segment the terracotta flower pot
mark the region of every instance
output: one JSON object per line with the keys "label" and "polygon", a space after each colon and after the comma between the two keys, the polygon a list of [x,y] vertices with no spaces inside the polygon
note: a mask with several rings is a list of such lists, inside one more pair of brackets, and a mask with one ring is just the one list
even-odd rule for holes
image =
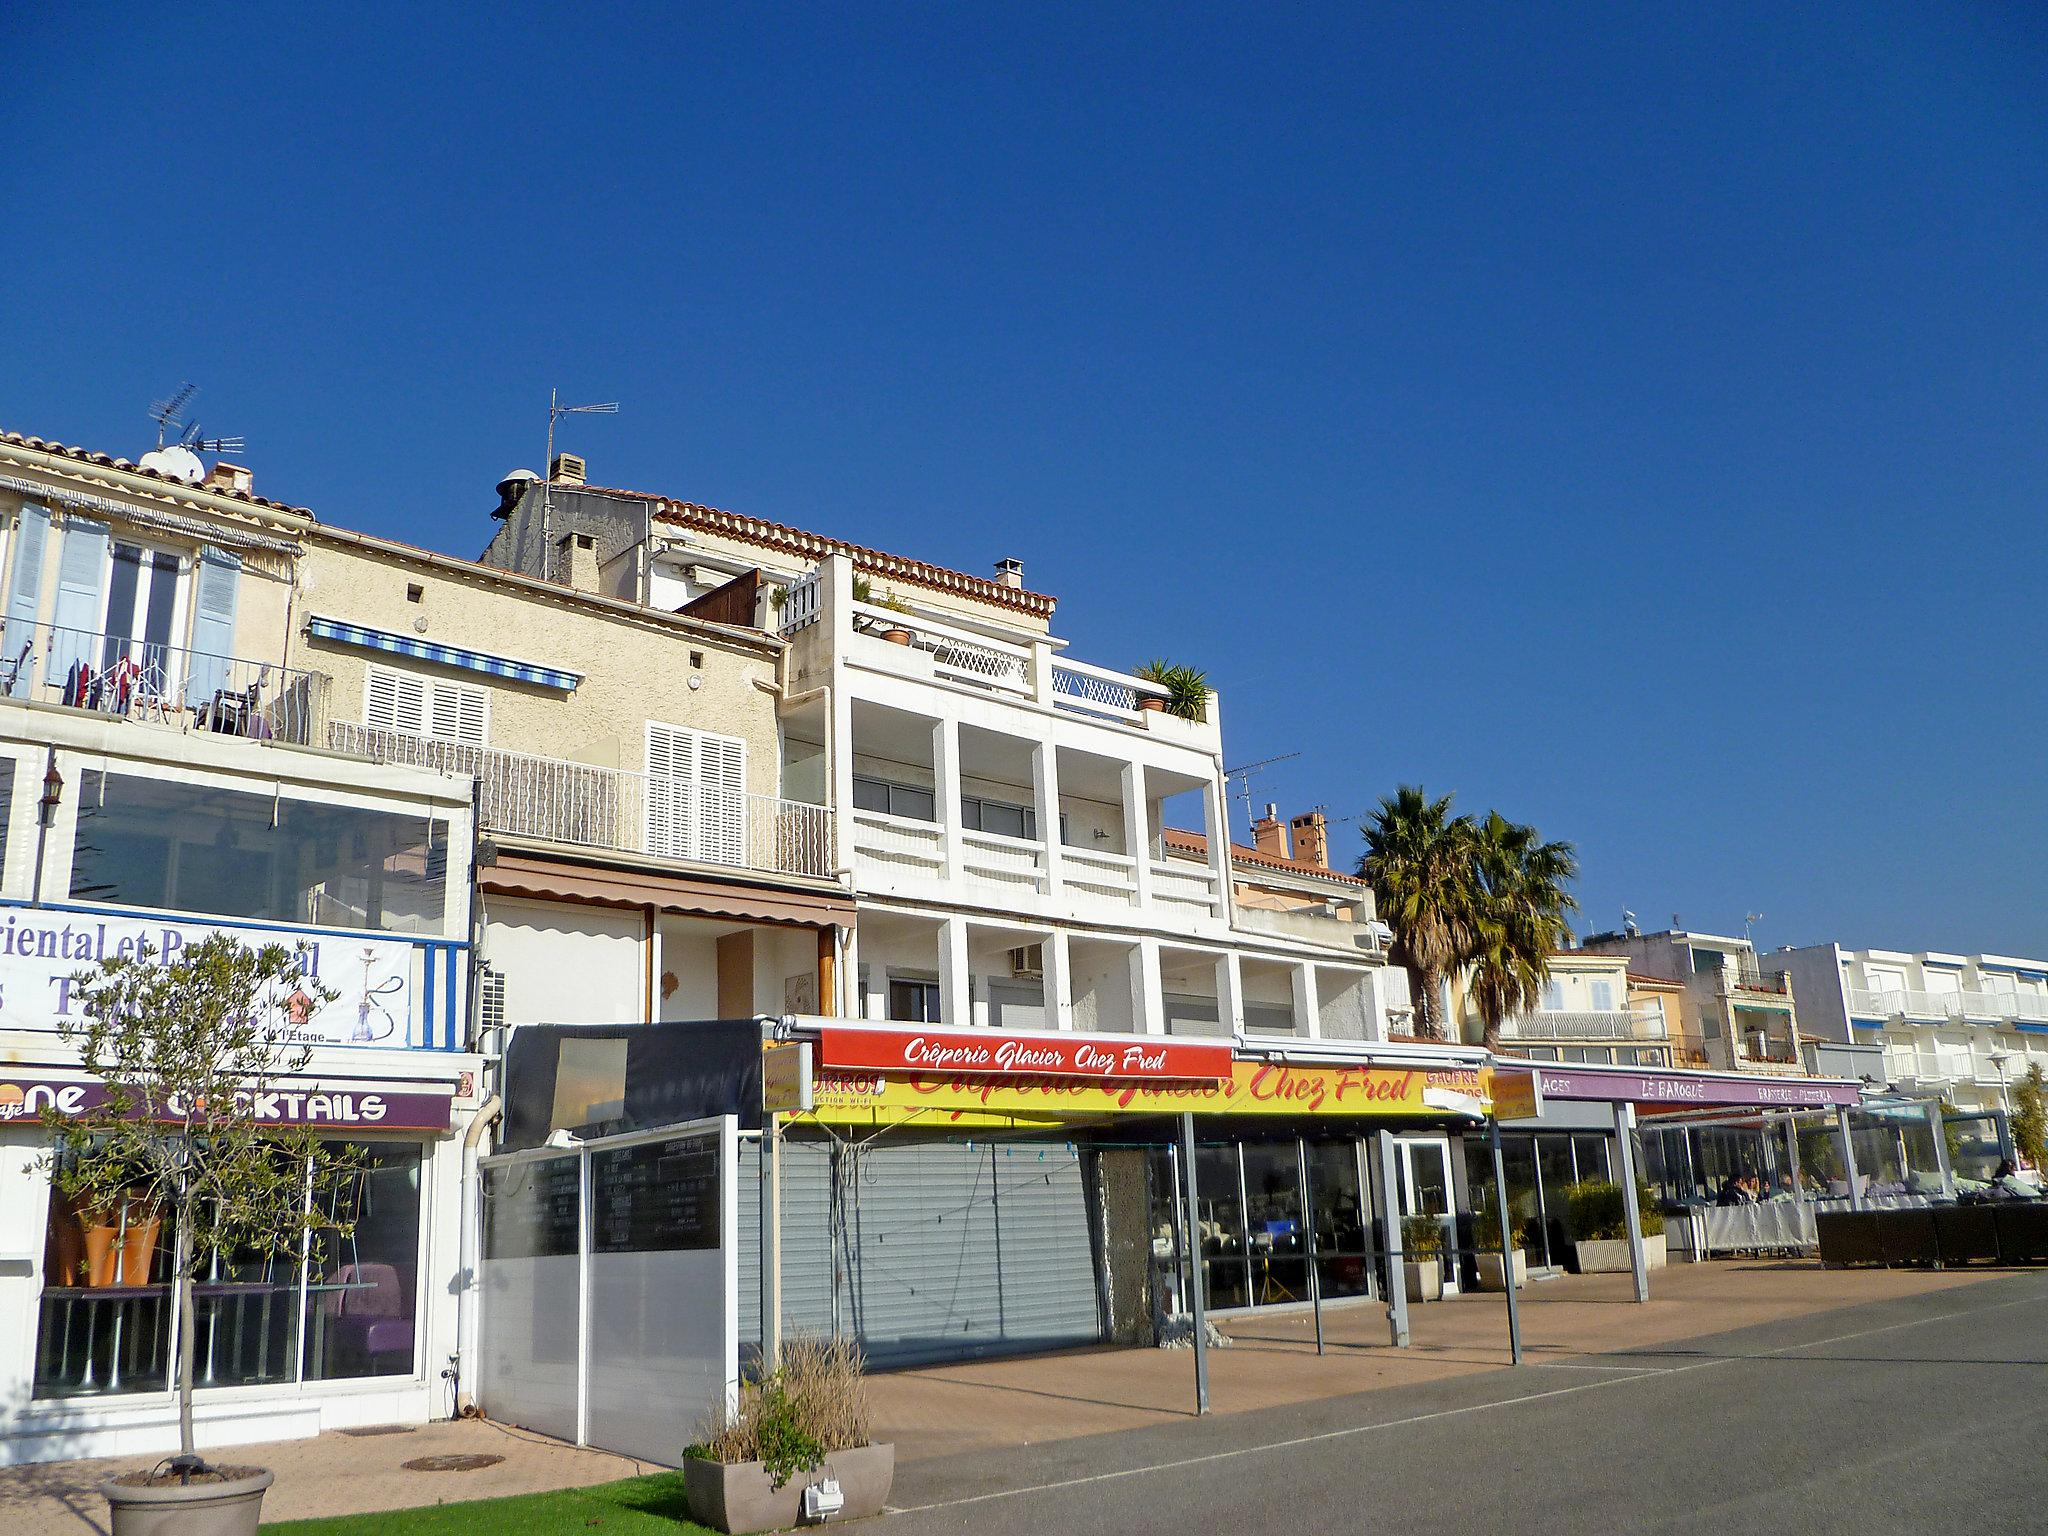
{"label": "terracotta flower pot", "polygon": [[117,1284],[124,1286],[141,1286],[149,1284],[156,1246],[161,1227],[160,1212],[143,1207],[131,1207],[122,1243]]}
{"label": "terracotta flower pot", "polygon": [[889,626],[882,631],[882,638],[889,643],[908,647],[912,642],[912,632],[899,626]]}
{"label": "terracotta flower pot", "polygon": [[86,1219],[82,1221],[84,1283],[89,1287],[102,1288],[114,1285],[117,1271],[120,1232],[117,1222]]}
{"label": "terracotta flower pot", "polygon": [[1137,708],[1142,712],[1164,712],[1166,701],[1161,697],[1153,695],[1140,695],[1137,702]]}
{"label": "terracotta flower pot", "polygon": [[274,1480],[272,1471],[251,1467],[220,1467],[221,1481],[131,1485],[117,1479],[99,1485],[110,1506],[112,1536],[257,1536],[263,1496]]}

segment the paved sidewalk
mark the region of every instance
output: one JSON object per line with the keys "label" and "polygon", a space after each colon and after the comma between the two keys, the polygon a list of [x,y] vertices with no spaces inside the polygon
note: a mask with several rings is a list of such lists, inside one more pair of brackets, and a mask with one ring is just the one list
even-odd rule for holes
{"label": "paved sidewalk", "polygon": [[[877,1438],[893,1440],[904,1464],[1191,1421],[1194,1361],[1188,1349],[1095,1349],[880,1374],[870,1381]],[[1816,1263],[1758,1261],[1675,1267],[1653,1275],[1651,1303],[1634,1305],[1627,1276],[1566,1277],[1522,1291],[1524,1342],[1531,1359],[1568,1367],[1578,1356],[1636,1350],[1859,1305],[1922,1295],[1982,1281],[1989,1272],[1822,1271]],[[221,1453],[277,1471],[264,1513],[272,1520],[381,1510],[597,1483],[656,1469],[642,1462],[572,1447],[507,1425],[469,1422],[426,1425],[401,1434],[360,1437],[337,1433]],[[1325,1308],[1327,1355],[1317,1357],[1307,1311],[1237,1317],[1222,1322],[1234,1345],[1210,1351],[1213,1406],[1223,1415],[1431,1384],[1508,1365],[1504,1299],[1490,1295],[1456,1298],[1412,1309],[1414,1343],[1407,1352],[1388,1348],[1383,1310],[1372,1303]],[[0,1531],[7,1536],[105,1536],[105,1504],[94,1489],[100,1478],[156,1461],[153,1456],[0,1470]],[[401,1464],[418,1456],[466,1452],[503,1455],[500,1465],[474,1472],[411,1473]]]}

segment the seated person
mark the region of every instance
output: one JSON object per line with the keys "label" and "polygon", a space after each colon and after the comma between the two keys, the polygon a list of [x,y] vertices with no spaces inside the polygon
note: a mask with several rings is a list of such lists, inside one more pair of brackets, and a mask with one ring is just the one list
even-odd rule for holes
{"label": "seated person", "polygon": [[1738,1178],[1731,1174],[1724,1180],[1716,1200],[1717,1206],[1728,1207],[1749,1203],[1747,1194]]}

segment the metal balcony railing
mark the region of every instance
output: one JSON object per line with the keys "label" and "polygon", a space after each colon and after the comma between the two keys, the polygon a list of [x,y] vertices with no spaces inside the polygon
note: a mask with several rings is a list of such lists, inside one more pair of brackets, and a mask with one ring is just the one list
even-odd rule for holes
{"label": "metal balcony railing", "polygon": [[1851,1010],[1859,1015],[1930,1021],[2009,1020],[2048,1021],[2048,997],[2010,992],[1963,991],[1937,992],[1915,989],[1852,989],[1848,992]]}
{"label": "metal balcony railing", "polygon": [[183,730],[309,744],[315,700],[315,674],[260,662],[109,633],[14,621],[5,624],[0,661],[0,695],[18,700],[55,704]]}
{"label": "metal balcony railing", "polygon": [[1661,1015],[1620,1010],[1544,1010],[1511,1019],[1502,1028],[1503,1039],[1538,1040],[1663,1040],[1668,1038],[1666,1021]]}
{"label": "metal balcony railing", "polygon": [[480,828],[509,836],[637,854],[823,878],[832,876],[833,812],[830,807],[725,789],[684,779],[489,749],[344,722],[329,725],[329,746],[386,762],[428,767],[476,778],[479,784]]}

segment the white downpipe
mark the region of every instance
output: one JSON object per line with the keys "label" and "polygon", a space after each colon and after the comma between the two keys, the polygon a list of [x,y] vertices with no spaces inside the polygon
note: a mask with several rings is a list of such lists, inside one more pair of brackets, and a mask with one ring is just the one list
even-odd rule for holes
{"label": "white downpipe", "polygon": [[456,1365],[457,1369],[456,1418],[470,1417],[476,1412],[473,1389],[477,1344],[477,1316],[479,1290],[480,1206],[479,1146],[486,1129],[501,1116],[503,1106],[502,1097],[494,1092],[480,1105],[464,1135],[460,1187],[460,1218],[459,1267],[461,1289],[458,1296]]}

